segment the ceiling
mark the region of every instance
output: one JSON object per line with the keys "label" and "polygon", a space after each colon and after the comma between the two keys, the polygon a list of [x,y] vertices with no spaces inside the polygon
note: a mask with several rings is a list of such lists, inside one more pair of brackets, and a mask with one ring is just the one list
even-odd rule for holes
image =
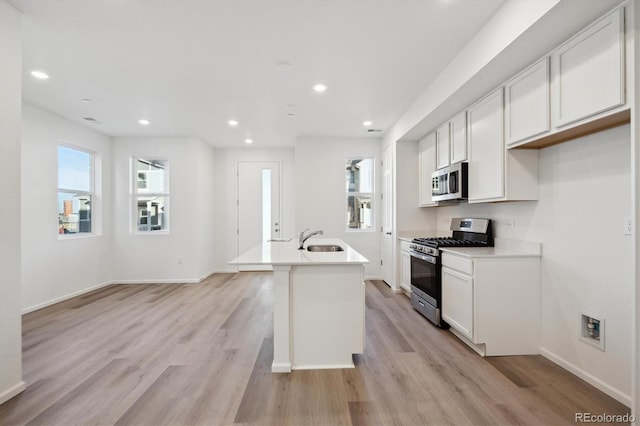
{"label": "ceiling", "polygon": [[[501,6],[505,0],[210,0],[84,0],[8,0],[24,14],[23,33],[23,96],[25,101],[112,136],[196,136],[216,147],[241,147],[249,137],[255,147],[293,146],[298,137],[381,137],[368,129],[387,130]],[[49,80],[35,80],[29,72],[38,69],[50,74]],[[322,82],[329,88],[323,93],[316,93],[311,87]],[[137,120],[148,119],[150,124],[142,127]],[[288,69],[277,66],[284,61],[292,66]],[[236,128],[228,125],[230,119],[238,120]],[[364,120],[374,123],[364,127]]]}

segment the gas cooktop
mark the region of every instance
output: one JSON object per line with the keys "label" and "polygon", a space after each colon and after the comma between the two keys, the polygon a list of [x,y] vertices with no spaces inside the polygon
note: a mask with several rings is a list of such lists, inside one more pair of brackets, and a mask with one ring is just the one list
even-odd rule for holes
{"label": "gas cooktop", "polygon": [[489,247],[493,246],[493,239],[492,228],[490,219],[467,218],[452,218],[450,228],[453,232],[451,237],[413,238],[412,244],[434,248],[449,247]]}
{"label": "gas cooktop", "polygon": [[489,246],[488,241],[482,241],[466,239],[457,239],[453,237],[433,237],[429,238],[416,238],[411,241],[414,243],[429,246],[434,248],[447,247],[476,247]]}

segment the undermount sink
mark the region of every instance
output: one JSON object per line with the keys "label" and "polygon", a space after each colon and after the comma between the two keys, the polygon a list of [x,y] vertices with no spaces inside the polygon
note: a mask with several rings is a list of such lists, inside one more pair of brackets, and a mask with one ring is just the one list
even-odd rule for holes
{"label": "undermount sink", "polygon": [[309,245],[307,248],[308,251],[315,252],[334,252],[343,251],[345,250],[341,247],[337,245]]}

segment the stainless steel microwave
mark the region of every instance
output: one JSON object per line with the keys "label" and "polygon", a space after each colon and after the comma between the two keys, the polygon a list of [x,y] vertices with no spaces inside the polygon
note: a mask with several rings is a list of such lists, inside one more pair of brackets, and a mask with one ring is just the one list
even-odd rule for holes
{"label": "stainless steel microwave", "polygon": [[435,171],[432,175],[432,200],[436,201],[459,200],[467,199],[468,195],[467,191],[468,173],[468,163],[462,162]]}

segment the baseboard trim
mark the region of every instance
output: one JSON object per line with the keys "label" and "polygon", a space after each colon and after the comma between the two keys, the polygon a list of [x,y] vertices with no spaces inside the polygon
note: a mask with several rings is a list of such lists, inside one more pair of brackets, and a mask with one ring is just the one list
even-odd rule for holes
{"label": "baseboard trim", "polygon": [[366,276],[365,275],[364,280],[376,280],[381,281],[382,279],[382,277],[380,276]]}
{"label": "baseboard trim", "polygon": [[540,348],[541,355],[551,361],[575,375],[626,406],[631,408],[632,402],[631,396],[624,393],[615,388],[561,357],[544,348]]}
{"label": "baseboard trim", "polygon": [[292,371],[291,367],[291,363],[279,363],[273,362],[272,365],[272,373],[289,373]]}
{"label": "baseboard trim", "polygon": [[237,268],[235,269],[219,269],[213,270],[211,274],[215,274],[219,273],[221,274],[236,273],[238,272]]}
{"label": "baseboard trim", "polygon": [[16,396],[22,392],[26,389],[26,383],[23,381],[21,381],[5,391],[1,393],[0,394],[0,404],[2,404],[7,401]]}
{"label": "baseboard trim", "polygon": [[348,369],[355,368],[355,366],[352,362],[351,364],[338,364],[332,365],[334,364],[326,365],[322,364],[318,365],[308,365],[296,366],[292,366],[292,370],[309,370],[332,369]]}
{"label": "baseboard trim", "polygon": [[21,310],[21,316],[47,307],[96,290],[113,284],[117,285],[126,284],[196,284],[203,281],[212,275],[218,273],[237,273],[237,270],[214,270],[201,278],[193,279],[172,279],[128,280],[113,280],[101,283],[91,287],[84,289],[32,306],[25,308]]}
{"label": "baseboard trim", "polygon": [[191,279],[179,278],[174,279],[155,279],[133,280],[116,280],[112,281],[112,284],[189,284],[198,283],[203,280],[196,278]]}
{"label": "baseboard trim", "polygon": [[64,301],[90,292],[112,284],[117,283],[114,281],[108,281],[93,286],[88,288],[84,289],[62,296],[58,297],[42,303],[29,307],[22,309],[21,314],[24,315],[41,309]]}

